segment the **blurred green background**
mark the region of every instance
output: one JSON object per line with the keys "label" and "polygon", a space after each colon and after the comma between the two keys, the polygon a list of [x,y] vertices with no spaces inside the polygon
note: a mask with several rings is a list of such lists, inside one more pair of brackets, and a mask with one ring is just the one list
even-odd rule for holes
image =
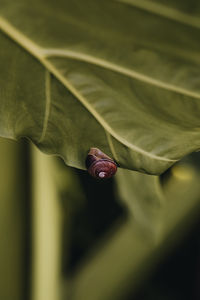
{"label": "blurred green background", "polygon": [[[67,167],[60,158],[42,154],[26,140],[15,142],[1,138],[0,143],[1,158],[0,203],[1,240],[0,255],[0,300],[51,300],[76,299],[81,300],[120,299],[127,300],[200,299],[199,283],[200,279],[200,225],[199,221],[200,209],[199,201],[200,197],[199,179],[200,175],[200,153],[195,153],[189,156],[169,170],[159,178],[159,184],[163,194],[167,201],[165,208],[152,215],[154,219],[159,218],[155,222],[156,231],[139,222],[134,223],[130,214],[131,209],[126,200],[127,188],[124,192],[118,185],[117,180],[97,181],[89,176],[87,172]],[[144,175],[143,184],[136,182],[135,189],[137,195],[141,198],[141,191],[148,190],[146,179],[148,175]],[[161,237],[158,228],[165,224]],[[117,176],[123,176],[120,169]],[[138,199],[138,203],[142,203],[142,199]]]}

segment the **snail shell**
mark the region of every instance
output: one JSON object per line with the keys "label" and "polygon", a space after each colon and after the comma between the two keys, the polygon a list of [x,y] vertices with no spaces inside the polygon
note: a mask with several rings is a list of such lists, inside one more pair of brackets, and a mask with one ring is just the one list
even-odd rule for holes
{"label": "snail shell", "polygon": [[89,173],[91,175],[96,178],[102,179],[105,178],[109,178],[113,176],[116,173],[117,169],[117,165],[112,159],[97,148],[91,148],[87,156],[86,161],[86,166]]}

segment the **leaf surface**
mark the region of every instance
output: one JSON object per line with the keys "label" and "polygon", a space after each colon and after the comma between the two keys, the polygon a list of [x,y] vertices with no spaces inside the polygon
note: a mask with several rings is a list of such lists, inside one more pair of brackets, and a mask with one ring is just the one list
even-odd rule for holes
{"label": "leaf surface", "polygon": [[14,139],[24,136],[28,137],[45,152],[62,156],[68,165],[85,169],[85,159],[88,149],[95,146],[114,158],[122,168],[132,169],[153,174],[159,174],[185,155],[200,148],[199,114],[200,110],[200,38],[200,6],[197,1],[171,1],[166,4],[161,1],[130,0],[112,1],[62,1],[32,0],[28,2],[24,0],[2,0],[0,4],[0,66],[1,70],[0,83],[0,135]]}

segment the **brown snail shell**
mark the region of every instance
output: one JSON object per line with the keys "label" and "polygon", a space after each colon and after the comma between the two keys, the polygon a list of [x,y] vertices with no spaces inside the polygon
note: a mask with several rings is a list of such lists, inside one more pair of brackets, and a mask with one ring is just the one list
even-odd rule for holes
{"label": "brown snail shell", "polygon": [[88,171],[90,175],[96,178],[102,179],[111,177],[116,173],[117,169],[117,165],[112,159],[97,148],[91,148],[87,156],[86,161],[86,166]]}

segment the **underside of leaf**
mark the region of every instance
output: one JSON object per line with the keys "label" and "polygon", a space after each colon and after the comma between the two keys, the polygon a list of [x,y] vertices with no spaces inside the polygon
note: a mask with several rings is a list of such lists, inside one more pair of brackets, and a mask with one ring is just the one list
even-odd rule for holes
{"label": "underside of leaf", "polygon": [[68,165],[85,169],[85,158],[90,147],[97,147],[115,159],[122,168],[132,169],[151,174],[159,174],[187,154],[200,148],[200,123],[199,119],[200,105],[200,42],[199,38],[200,22],[200,6],[197,1],[192,4],[187,1],[171,1],[165,7],[161,1],[134,0],[106,1],[54,1],[38,0],[34,1],[16,0],[14,3],[8,0],[3,0],[0,4],[0,63],[1,67],[0,84],[0,135],[6,137],[15,139],[25,135],[45,152],[61,156]]}

